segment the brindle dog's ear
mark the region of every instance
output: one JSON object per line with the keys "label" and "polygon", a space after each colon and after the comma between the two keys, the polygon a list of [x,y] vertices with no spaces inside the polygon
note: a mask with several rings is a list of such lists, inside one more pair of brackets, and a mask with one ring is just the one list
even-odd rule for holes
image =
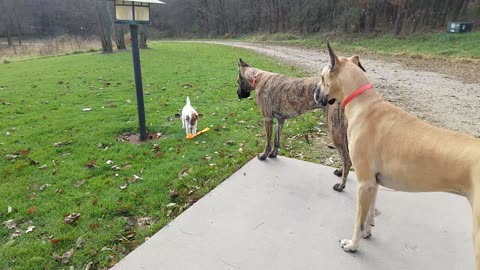
{"label": "brindle dog's ear", "polygon": [[362,65],[359,59],[359,56],[356,55],[351,57],[350,56],[349,60],[356,64],[361,69],[365,72],[366,72],[365,68]]}
{"label": "brindle dog's ear", "polygon": [[249,65],[240,58],[239,60],[240,62],[239,61],[239,66],[244,67],[250,67],[250,65]]}
{"label": "brindle dog's ear", "polygon": [[328,39],[327,41],[327,45],[329,53],[330,61],[330,72],[334,72],[336,70],[339,60],[338,58],[333,51],[330,45]]}

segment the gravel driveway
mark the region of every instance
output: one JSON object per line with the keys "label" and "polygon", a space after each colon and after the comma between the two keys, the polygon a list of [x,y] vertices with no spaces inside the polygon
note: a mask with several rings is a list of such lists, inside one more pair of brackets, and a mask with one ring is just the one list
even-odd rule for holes
{"label": "gravel driveway", "polygon": [[[464,83],[461,79],[439,73],[407,69],[400,64],[378,60],[365,59],[361,57],[362,65],[366,68],[368,76],[377,89],[387,100],[434,125],[466,133],[480,138],[480,84]],[[277,59],[301,68],[313,75],[319,75],[322,69],[328,62],[328,55],[324,52],[317,50],[279,46],[248,43],[215,41],[211,43],[219,44],[248,49]]]}

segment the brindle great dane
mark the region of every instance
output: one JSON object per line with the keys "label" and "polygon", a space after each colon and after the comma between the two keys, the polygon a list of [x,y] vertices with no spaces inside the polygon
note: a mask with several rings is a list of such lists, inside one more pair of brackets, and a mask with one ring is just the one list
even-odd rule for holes
{"label": "brindle great dane", "polygon": [[[315,90],[321,79],[316,77],[300,78],[293,78],[252,67],[240,59],[238,66],[238,87],[237,94],[240,99],[248,98],[252,90],[256,92],[256,101],[264,119],[266,134],[266,146],[264,152],[257,156],[259,160],[264,160],[268,157],[273,158],[277,156],[280,146],[280,138],[284,122],[287,119],[296,117],[308,111],[318,108],[325,110],[326,106],[316,104],[312,98]],[[338,104],[334,104],[327,107],[327,122],[329,129],[329,134],[335,146],[341,157],[343,164],[342,168],[335,170],[334,174],[342,178],[342,182],[334,185],[334,190],[341,191],[344,189],[348,174],[351,167],[351,163],[348,150],[347,133],[347,125],[345,120],[343,108]],[[274,149],[271,148],[271,141],[274,117],[277,121],[277,126],[274,141]]]}

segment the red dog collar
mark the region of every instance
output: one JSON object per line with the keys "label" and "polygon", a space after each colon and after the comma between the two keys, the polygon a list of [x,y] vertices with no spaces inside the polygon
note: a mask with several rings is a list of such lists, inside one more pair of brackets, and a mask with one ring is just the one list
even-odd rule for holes
{"label": "red dog collar", "polygon": [[371,84],[369,83],[362,86],[356,90],[352,93],[344,100],[343,105],[344,108],[356,97],[358,96],[365,91],[369,89],[373,88],[373,84]]}
{"label": "red dog collar", "polygon": [[256,83],[258,75],[259,75],[260,71],[258,71],[254,76],[254,78],[252,82],[252,88],[255,88]]}

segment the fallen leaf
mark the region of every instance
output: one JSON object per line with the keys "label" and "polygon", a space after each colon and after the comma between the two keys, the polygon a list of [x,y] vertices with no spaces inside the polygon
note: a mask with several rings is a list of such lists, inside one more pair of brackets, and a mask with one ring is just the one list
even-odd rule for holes
{"label": "fallen leaf", "polygon": [[112,160],[108,160],[107,159],[106,164],[109,165],[113,164],[113,161]]}
{"label": "fallen leaf", "polygon": [[133,227],[137,225],[137,219],[134,217],[128,217],[127,220],[127,224],[131,227]]}
{"label": "fallen leaf", "polygon": [[120,188],[121,190],[125,190],[128,186],[128,183],[125,183],[121,185]]}
{"label": "fallen leaf", "polygon": [[144,179],[136,175],[133,175],[132,177],[128,179],[128,183],[134,183],[138,180],[142,180]]}
{"label": "fallen leaf", "polygon": [[131,231],[127,236],[128,239],[132,239],[135,238],[136,234],[136,232],[135,231]]}
{"label": "fallen leaf", "polygon": [[151,151],[155,153],[159,152],[160,150],[160,148],[158,144],[154,144],[152,150]]}
{"label": "fallen leaf", "polygon": [[93,263],[94,262],[90,262],[85,266],[84,270],[88,270],[92,269]]}
{"label": "fallen leaf", "polygon": [[82,186],[85,182],[85,180],[81,179],[83,180],[76,181],[74,184],[74,186],[78,188]]}
{"label": "fallen leaf", "polygon": [[137,223],[138,227],[144,227],[152,224],[153,222],[151,218],[149,217],[142,217],[137,220]]}
{"label": "fallen leaf", "polygon": [[35,213],[36,211],[36,206],[33,206],[27,209],[27,213],[30,214],[30,215]]}
{"label": "fallen leaf", "polygon": [[179,194],[178,193],[176,190],[170,190],[169,192],[169,196],[172,198],[174,198],[178,197]]}
{"label": "fallen leaf", "polygon": [[35,226],[31,225],[29,227],[28,225],[27,231],[26,229],[25,233],[29,233],[33,231],[35,228]]}
{"label": "fallen leaf", "polygon": [[154,134],[149,134],[148,136],[149,140],[158,140],[164,135],[161,133],[152,133]]}
{"label": "fallen leaf", "polygon": [[12,208],[9,204],[7,208],[7,213],[11,213],[12,212]]}
{"label": "fallen leaf", "polygon": [[20,164],[17,164],[15,168],[17,171],[21,169],[24,165],[23,163],[18,163]]}
{"label": "fallen leaf", "polygon": [[39,161],[35,160],[30,160],[30,165],[38,165],[41,163]]}
{"label": "fallen leaf", "polygon": [[9,220],[2,223],[9,229],[14,229],[16,226],[16,224],[14,220],[12,219]]}
{"label": "fallen leaf", "polygon": [[12,232],[12,237],[14,238],[20,236],[21,234],[21,230],[19,228],[15,227],[15,229],[13,233]]}
{"label": "fallen leaf", "polygon": [[79,249],[83,248],[84,244],[83,238],[81,236],[77,238],[76,243],[76,248]]}
{"label": "fallen leaf", "polygon": [[51,240],[50,238],[50,242],[53,246],[54,245],[58,244],[60,240],[56,238],[52,238]]}
{"label": "fallen leaf", "polygon": [[52,258],[56,261],[60,261],[61,259],[61,257],[55,252],[52,253]]}
{"label": "fallen leaf", "polygon": [[64,218],[64,222],[68,224],[71,224],[77,220],[78,220],[81,215],[80,213],[72,213],[68,215]]}
{"label": "fallen leaf", "polygon": [[85,108],[81,110],[84,112],[88,112],[92,110],[92,108]]}
{"label": "fallen leaf", "polygon": [[61,257],[61,259],[62,263],[66,264],[70,262],[70,258],[71,258],[74,252],[73,248],[63,254]]}
{"label": "fallen leaf", "polygon": [[177,203],[172,203],[174,202],[167,204],[166,207],[170,207],[168,208],[173,207],[177,205]]}
{"label": "fallen leaf", "polygon": [[125,246],[121,245],[116,245],[115,248],[115,252],[118,253],[124,253],[126,249]]}
{"label": "fallen leaf", "polygon": [[47,168],[47,166],[48,165],[44,164],[40,166],[39,165],[39,169],[43,170]]}
{"label": "fallen leaf", "polygon": [[98,168],[98,166],[96,164],[96,160],[89,160],[85,165],[86,168],[93,169]]}
{"label": "fallen leaf", "polygon": [[69,141],[65,142],[57,142],[52,145],[55,147],[59,147],[71,144],[73,143],[72,141]]}
{"label": "fallen leaf", "polygon": [[49,184],[44,184],[40,186],[39,189],[40,191],[44,191],[48,186],[52,186]]}
{"label": "fallen leaf", "polygon": [[13,160],[17,158],[19,156],[11,154],[7,154],[6,156],[5,154],[5,158],[8,160]]}
{"label": "fallen leaf", "polygon": [[109,247],[104,247],[99,251],[110,251],[113,249]]}
{"label": "fallen leaf", "polygon": [[121,169],[118,165],[115,165],[111,167],[112,169],[117,171]]}
{"label": "fallen leaf", "polygon": [[124,165],[121,169],[123,170],[127,170],[131,168],[132,168],[132,164],[128,164]]}

